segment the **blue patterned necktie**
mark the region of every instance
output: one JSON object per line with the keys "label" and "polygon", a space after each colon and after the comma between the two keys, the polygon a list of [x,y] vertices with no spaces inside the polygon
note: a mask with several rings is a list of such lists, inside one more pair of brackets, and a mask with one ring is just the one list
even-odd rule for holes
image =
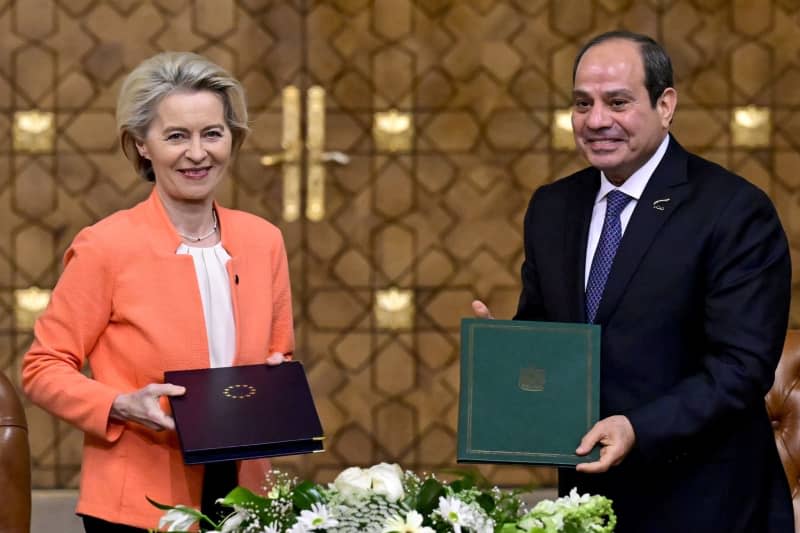
{"label": "blue patterned necktie", "polygon": [[606,212],[598,244],[592,262],[586,290],[586,310],[587,322],[593,323],[601,300],[609,273],[622,236],[620,216],[622,211],[632,198],[619,190],[611,190],[606,197]]}

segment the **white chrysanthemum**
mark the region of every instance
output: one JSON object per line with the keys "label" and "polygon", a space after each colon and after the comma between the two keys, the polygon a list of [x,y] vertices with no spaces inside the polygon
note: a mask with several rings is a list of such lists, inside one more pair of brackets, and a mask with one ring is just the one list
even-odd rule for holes
{"label": "white chrysanthemum", "polygon": [[561,498],[559,500],[566,504],[576,507],[580,506],[581,504],[588,503],[591,498],[589,494],[584,494],[582,495],[578,494],[576,487],[573,487],[570,492],[569,495]]}
{"label": "white chrysanthemum", "polygon": [[528,531],[534,528],[544,528],[545,524],[539,519],[535,517],[531,516],[526,516],[520,520],[518,524],[518,528],[523,530]]}
{"label": "white chrysanthemum", "polygon": [[308,533],[310,530],[305,523],[298,520],[291,528],[287,530],[287,533]]}
{"label": "white chrysanthemum", "polygon": [[162,531],[165,527],[167,532],[176,531],[184,531],[189,529],[197,520],[195,516],[185,511],[190,508],[182,505],[178,505],[171,509],[159,520],[158,529]]}
{"label": "white chrysanthemum", "polygon": [[474,533],[493,533],[495,528],[495,523],[480,506],[477,502],[462,503],[462,514],[464,519],[461,525]]}
{"label": "white chrysanthemum", "polygon": [[328,529],[328,533],[381,533],[383,524],[391,517],[395,515],[403,515],[409,510],[397,502],[389,502],[385,497],[374,494],[363,495],[356,500],[351,500],[339,494],[333,493],[327,504],[339,523],[336,527]]}
{"label": "white chrysanthemum", "polygon": [[236,531],[236,530],[249,515],[249,513],[242,509],[237,509],[236,512],[228,516],[222,524],[221,527],[221,533],[228,533]]}
{"label": "white chrysanthemum", "polygon": [[543,513],[548,514],[555,514],[558,510],[558,505],[554,501],[548,500],[543,500],[538,502],[534,508],[534,511]]}
{"label": "white chrysanthemum", "polygon": [[310,530],[325,529],[337,526],[339,522],[333,517],[327,507],[323,504],[316,503],[312,505],[311,510],[303,510],[297,522],[301,522]]}
{"label": "white chrysanthemum", "polygon": [[462,501],[455,497],[440,497],[439,502],[439,506],[434,512],[439,515],[442,519],[453,527],[454,533],[461,533],[461,526],[467,526],[471,521],[471,510]]}
{"label": "white chrysanthemum", "polygon": [[386,522],[383,529],[383,533],[436,533],[433,529],[422,525],[423,520],[423,516],[416,511],[412,510],[407,513],[404,520],[400,515],[395,515]]}
{"label": "white chrysanthemum", "polygon": [[280,530],[278,524],[274,522],[272,522],[264,528],[261,532],[262,533],[280,533]]}

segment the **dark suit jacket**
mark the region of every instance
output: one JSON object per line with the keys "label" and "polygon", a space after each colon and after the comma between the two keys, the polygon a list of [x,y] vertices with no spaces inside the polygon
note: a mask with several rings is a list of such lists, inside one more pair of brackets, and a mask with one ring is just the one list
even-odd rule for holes
{"label": "dark suit jacket", "polygon": [[[713,163],[686,152],[673,138],[638,202],[621,241],[596,318],[602,328],[601,417],[624,413],[636,432],[636,447],[620,465],[603,475],[579,475],[573,470],[560,471],[560,489],[604,494],[613,499],[619,517],[618,532],[792,532],[793,522],[789,492],[765,409],[764,397],[772,383],[787,325],[791,279],[790,257],[785,235],[769,198],[753,185]],[[525,259],[522,269],[523,289],[515,319],[584,322],[584,268],[588,228],[601,174],[590,167],[535,191],[525,218]]]}

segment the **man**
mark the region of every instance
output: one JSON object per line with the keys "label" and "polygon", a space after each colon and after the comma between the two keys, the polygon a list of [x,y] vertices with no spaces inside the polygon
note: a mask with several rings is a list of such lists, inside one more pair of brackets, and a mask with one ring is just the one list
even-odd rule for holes
{"label": "man", "polygon": [[[582,456],[599,444],[601,459],[560,471],[559,488],[562,493],[575,486],[581,491],[610,496],[619,518],[617,532],[794,532],[789,489],[777,453],[763,398],[771,386],[786,330],[790,295],[791,271],[786,238],[771,202],[760,190],[717,165],[686,152],[668,132],[677,101],[669,58],[655,40],[623,31],[596,36],[579,54],[575,62],[573,126],[577,146],[592,166],[535,191],[525,218],[525,256],[517,319],[595,323],[602,326],[601,419],[582,439],[576,453]],[[472,303],[476,315],[491,318],[487,307],[480,300]]]}

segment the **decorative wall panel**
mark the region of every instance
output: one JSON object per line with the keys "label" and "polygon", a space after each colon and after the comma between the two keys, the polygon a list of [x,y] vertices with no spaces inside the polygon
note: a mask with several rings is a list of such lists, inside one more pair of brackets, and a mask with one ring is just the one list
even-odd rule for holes
{"label": "decorative wall panel", "polygon": [[[55,286],[63,251],[80,228],[143,198],[151,186],[140,181],[119,152],[115,140],[114,105],[122,78],[140,60],[160,50],[190,50],[205,54],[232,70],[248,90],[253,130],[220,193],[222,203],[259,214],[282,227],[289,254],[297,330],[297,357],[305,362],[327,434],[327,453],[275,461],[283,468],[326,482],[345,465],[394,460],[421,471],[454,465],[458,384],[458,326],[476,296],[488,302],[497,316],[512,316],[518,295],[522,216],[532,190],[585,165],[553,132],[553,116],[570,105],[572,62],[579,45],[597,32],[618,28],[642,31],[662,39],[674,61],[680,102],[673,129],[684,145],[743,174],[773,197],[791,240],[796,269],[800,269],[800,158],[800,4],[779,0],[760,2],[546,0],[11,0],[0,3],[0,367],[18,384],[20,358],[31,342],[31,332],[14,321],[14,289]],[[261,166],[262,155],[281,151],[281,90],[291,83],[304,94],[314,84],[326,89],[326,148],[350,155],[348,166],[327,166],[324,220],[282,222],[282,168]],[[28,406],[36,487],[75,487],[79,475],[81,434],[32,406]],[[33,109],[55,114],[55,144],[51,152],[37,155],[14,148],[14,114]],[[735,146],[730,120],[734,109],[749,105],[770,110],[769,145],[753,149]],[[397,152],[373,141],[375,116],[393,109],[412,118],[410,139]],[[392,288],[411,295],[413,327],[393,328],[377,318],[376,293]],[[553,470],[521,467],[481,467],[490,478],[502,484],[554,483]],[[791,321],[800,325],[800,305],[795,298]]]}

